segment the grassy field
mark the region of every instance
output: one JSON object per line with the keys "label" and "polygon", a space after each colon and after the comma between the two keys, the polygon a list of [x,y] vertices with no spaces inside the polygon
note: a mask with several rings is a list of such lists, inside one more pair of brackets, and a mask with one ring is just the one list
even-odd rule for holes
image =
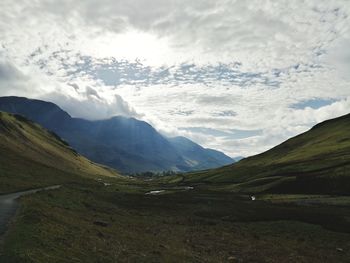
{"label": "grassy field", "polygon": [[[185,190],[179,186],[169,185],[158,185],[154,183],[137,181],[127,183],[110,178],[106,187],[102,182],[92,181],[65,185],[60,189],[23,197],[21,201],[22,207],[5,238],[4,248],[0,257],[0,262],[153,262],[350,262],[350,207],[342,202],[329,204],[321,202],[312,204],[294,202],[308,196],[282,196],[274,195],[258,197],[256,201],[252,201],[249,196],[201,189]],[[149,190],[169,189],[158,195],[145,195]]]}

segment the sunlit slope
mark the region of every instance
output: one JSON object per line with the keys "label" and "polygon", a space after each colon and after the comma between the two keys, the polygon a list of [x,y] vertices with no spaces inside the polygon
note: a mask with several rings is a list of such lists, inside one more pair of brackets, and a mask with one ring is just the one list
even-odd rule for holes
{"label": "sunlit slope", "polygon": [[193,182],[230,183],[238,184],[233,186],[231,185],[232,189],[256,192],[262,191],[293,192],[336,193],[350,194],[350,114],[338,118],[326,121],[317,125],[310,130],[302,134],[288,140],[264,153],[242,160],[236,164],[202,172],[191,174],[184,179]]}
{"label": "sunlit slope", "polygon": [[0,192],[9,191],[46,185],[74,181],[82,177],[117,176],[116,172],[108,168],[96,164],[78,154],[56,135],[50,132],[38,125],[18,115],[14,115],[2,112],[0,112]]}

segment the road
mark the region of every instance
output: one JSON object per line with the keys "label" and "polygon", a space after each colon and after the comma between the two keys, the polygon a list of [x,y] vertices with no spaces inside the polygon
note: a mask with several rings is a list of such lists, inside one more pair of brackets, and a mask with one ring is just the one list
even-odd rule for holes
{"label": "road", "polygon": [[17,199],[22,196],[35,193],[40,191],[47,190],[57,189],[61,186],[60,185],[57,185],[53,186],[42,188],[25,191],[18,192],[4,195],[0,195],[0,236],[4,234],[7,228],[8,223],[10,220],[15,214],[19,206]]}

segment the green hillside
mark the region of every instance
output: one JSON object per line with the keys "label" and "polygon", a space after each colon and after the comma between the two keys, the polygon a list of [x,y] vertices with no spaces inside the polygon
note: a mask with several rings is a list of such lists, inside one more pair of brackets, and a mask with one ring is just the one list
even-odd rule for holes
{"label": "green hillside", "polygon": [[81,180],[82,177],[117,176],[117,174],[114,170],[95,164],[78,154],[56,135],[50,132],[38,125],[28,120],[21,116],[0,112],[0,192],[8,192],[62,183],[73,182],[77,180]]}
{"label": "green hillside", "polygon": [[310,130],[287,141],[261,154],[244,159],[239,162],[232,165],[196,173],[189,174],[184,180],[191,182],[224,183],[230,185],[225,187],[235,191],[256,192],[268,191],[272,192],[295,193],[316,193],[339,194],[350,194],[350,115],[346,115],[341,117],[323,122],[317,125]]}

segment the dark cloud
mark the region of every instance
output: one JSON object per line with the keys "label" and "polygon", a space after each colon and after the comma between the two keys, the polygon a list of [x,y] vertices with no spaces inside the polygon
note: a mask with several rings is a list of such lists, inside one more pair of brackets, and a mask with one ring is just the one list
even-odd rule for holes
{"label": "dark cloud", "polygon": [[76,92],[79,92],[79,86],[75,83],[69,83],[66,85],[68,85],[74,88]]}
{"label": "dark cloud", "polygon": [[93,96],[97,98],[97,99],[101,99],[101,98],[96,90],[92,88],[89,86],[87,86],[86,89],[86,94],[89,98],[89,96]]}

